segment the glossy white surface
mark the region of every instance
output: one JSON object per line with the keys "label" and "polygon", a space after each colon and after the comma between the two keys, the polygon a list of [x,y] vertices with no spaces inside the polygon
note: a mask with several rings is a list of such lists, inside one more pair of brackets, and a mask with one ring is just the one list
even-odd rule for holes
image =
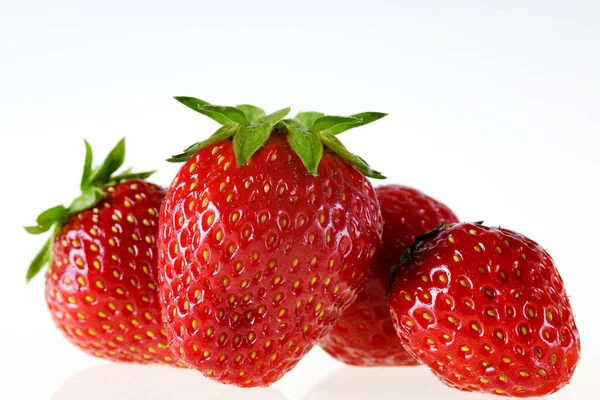
{"label": "glossy white surface", "polygon": [[[243,389],[215,383],[201,376],[195,371],[174,369],[162,366],[142,366],[106,363],[83,369],[65,381],[53,396],[51,400],[101,400],[118,399],[141,400],[167,400],[171,399],[186,400],[198,399],[215,400],[235,399],[256,400],[283,400],[290,399],[321,400],[395,399],[399,397],[409,400],[474,400],[489,397],[478,394],[464,393],[446,388],[425,367],[403,368],[367,368],[344,367],[332,369],[312,387],[307,387],[308,391],[303,397],[278,383],[281,390],[274,388],[265,388]],[[593,379],[585,380],[580,373],[573,384],[551,397],[555,400],[589,398],[585,393],[595,385]]]}
{"label": "glossy white surface", "polygon": [[79,182],[85,136],[102,156],[122,135],[128,138],[128,162],[141,170],[159,168],[154,181],[167,185],[178,167],[162,161],[213,132],[216,124],[171,100],[172,95],[193,95],[215,103],[254,103],[272,111],[288,105],[295,110],[319,110],[338,115],[370,110],[389,112],[385,119],[343,135],[345,143],[395,182],[414,186],[447,203],[463,220],[480,220],[518,230],[540,242],[556,259],[571,298],[582,337],[583,359],[572,384],[554,398],[594,400],[600,354],[597,292],[600,273],[598,254],[600,147],[600,3],[596,1],[433,1],[349,0],[344,2],[323,0],[177,1],[148,0],[85,2],[74,0],[0,1],[0,160],[2,225],[0,231],[0,399],[181,399],[192,398],[329,399],[465,399],[469,396],[445,388],[424,370],[346,370],[317,348],[270,391],[240,392],[213,384],[191,371],[109,365],[85,355],[65,341],[52,324],[44,304],[43,278],[24,285],[25,268],[43,241],[22,231],[43,208],[72,200]]}
{"label": "glossy white surface", "polygon": [[51,400],[74,400],[84,398],[88,400],[99,400],[120,398],[127,399],[162,399],[195,400],[199,399],[218,400],[243,398],[247,400],[285,400],[285,396],[275,389],[269,388],[243,389],[230,386],[221,385],[199,376],[197,372],[189,370],[179,370],[162,366],[145,366],[114,364],[109,363],[82,370],[67,380],[53,396]]}

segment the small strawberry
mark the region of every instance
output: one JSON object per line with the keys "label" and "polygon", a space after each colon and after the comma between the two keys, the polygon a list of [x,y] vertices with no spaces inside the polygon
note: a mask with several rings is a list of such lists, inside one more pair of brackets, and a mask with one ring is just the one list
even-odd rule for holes
{"label": "small strawberry", "polygon": [[418,365],[417,361],[405,351],[394,329],[385,295],[389,287],[390,270],[416,236],[424,234],[442,223],[459,222],[453,212],[444,205],[421,192],[411,188],[395,185],[377,187],[376,192],[381,208],[384,224],[382,242],[373,267],[373,273],[367,281],[356,302],[339,318],[331,332],[320,344],[329,354],[347,364],[359,366],[389,366]]}
{"label": "small strawberry", "polygon": [[156,284],[156,237],[158,230],[158,213],[165,190],[144,180],[152,173],[132,173],[128,170],[113,176],[124,162],[125,142],[121,141],[111,152],[101,166],[92,170],[92,154],[90,146],[86,141],[86,156],[80,195],[69,207],[57,206],[45,211],[37,218],[37,226],[25,228],[29,233],[38,234],[53,230],[41,252],[34,259],[27,273],[27,280],[32,279],[46,264],[50,264],[46,277],[46,298],[52,319],[68,340],[92,355],[110,360],[143,363],[175,363],[176,359],[168,348],[161,317]]}
{"label": "small strawberry", "polygon": [[267,386],[281,378],[328,332],[344,309],[353,302],[365,279],[381,237],[382,223],[376,195],[365,175],[379,178],[383,177],[345,148],[335,135],[348,129],[366,124],[382,117],[380,113],[363,113],[348,117],[336,117],[315,113],[301,113],[294,119],[281,120],[290,110],[286,109],[268,115],[255,106],[221,107],[190,98],[178,98],[182,103],[224,125],[212,137],[173,159],[186,162],[169,188],[161,211],[159,239],[159,278],[164,317],[171,346],[188,365],[221,382],[242,386]]}
{"label": "small strawberry", "polygon": [[449,225],[425,235],[405,254],[404,261],[411,260],[405,267],[399,269],[389,297],[390,309],[397,331],[407,349],[420,361],[428,366],[447,384],[464,391],[475,391],[518,397],[543,396],[557,391],[569,382],[580,357],[580,342],[571,307],[560,276],[551,257],[536,243],[522,235],[505,229],[465,223]]}

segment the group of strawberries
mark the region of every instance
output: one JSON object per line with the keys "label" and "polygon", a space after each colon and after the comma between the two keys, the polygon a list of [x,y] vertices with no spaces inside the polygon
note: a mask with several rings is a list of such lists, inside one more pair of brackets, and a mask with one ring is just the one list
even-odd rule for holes
{"label": "group of strawberries", "polygon": [[46,278],[46,299],[54,322],[70,341],[93,355],[115,361],[169,364],[196,369],[219,382],[247,387],[268,386],[288,372],[317,344],[335,358],[355,366],[398,366],[427,365],[444,383],[461,390],[520,397],[550,394],[569,383],[580,356],[579,336],[562,282],[551,257],[538,244],[518,233],[477,223],[460,223],[450,208],[416,190],[398,185],[372,187],[367,177],[384,178],[362,159],[348,151],[336,135],[385,116],[380,113],[363,113],[341,118],[308,111],[286,120],[289,108],[267,115],[256,106],[215,106],[195,98],[177,97],[180,102],[222,124],[213,135],[170,160],[184,163],[167,191],[145,180],[151,173],[117,172],[124,162],[124,141],[119,142],[100,166],[92,168],[92,153],[88,142],[80,196],[69,205],[50,208],[37,217],[37,225],[25,228],[31,233],[53,232],[29,268],[28,280],[50,263]]}

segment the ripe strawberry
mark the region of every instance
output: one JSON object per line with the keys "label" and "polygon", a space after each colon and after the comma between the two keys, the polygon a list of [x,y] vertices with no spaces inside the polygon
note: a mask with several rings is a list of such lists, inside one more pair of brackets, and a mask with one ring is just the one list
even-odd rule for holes
{"label": "ripe strawberry", "polygon": [[358,289],[363,284],[381,237],[382,224],[379,207],[373,188],[363,174],[382,178],[361,159],[348,152],[334,135],[343,131],[381,118],[384,114],[364,113],[349,117],[333,117],[315,113],[301,113],[294,119],[281,120],[290,110],[286,109],[269,115],[254,106],[218,107],[192,98],[177,98],[183,103],[225,125],[209,139],[194,146],[173,161],[186,161],[168,191],[160,214],[159,249],[159,277],[163,314],[171,346],[188,365],[221,382],[244,386],[267,386],[281,378],[328,332],[343,310],[355,300]]}
{"label": "ripe strawberry", "polygon": [[70,341],[92,355],[110,360],[143,363],[177,363],[176,359],[168,348],[161,317],[156,284],[156,236],[158,229],[158,213],[165,190],[144,180],[152,173],[132,173],[128,170],[116,176],[112,176],[123,163],[125,147],[121,140],[99,168],[92,170],[92,152],[86,141],[86,159],[81,186],[82,194],[69,207],[57,206],[42,213],[38,218],[38,225],[26,228],[30,233],[37,234],[53,230],[43,249],[33,261],[27,274],[28,281],[34,277],[46,264],[50,264],[46,277],[46,299],[54,322]]}
{"label": "ripe strawberry", "polygon": [[320,343],[324,350],[334,357],[350,365],[365,366],[389,366],[418,365],[417,361],[405,351],[394,329],[385,295],[389,287],[390,270],[416,236],[424,234],[442,223],[458,222],[457,217],[446,206],[417,190],[399,185],[377,186],[376,192],[381,208],[384,223],[382,243],[374,264],[372,274],[365,284],[356,301],[337,321],[330,334]]}
{"label": "ripe strawberry", "polygon": [[569,382],[580,356],[580,342],[571,307],[560,276],[551,257],[536,243],[522,235],[505,229],[465,223],[449,225],[426,235],[425,240],[410,248],[411,262],[404,268],[400,268],[389,299],[392,316],[397,331],[407,349],[420,361],[428,366],[448,385],[466,391],[477,391],[516,397],[541,396],[555,392]]}

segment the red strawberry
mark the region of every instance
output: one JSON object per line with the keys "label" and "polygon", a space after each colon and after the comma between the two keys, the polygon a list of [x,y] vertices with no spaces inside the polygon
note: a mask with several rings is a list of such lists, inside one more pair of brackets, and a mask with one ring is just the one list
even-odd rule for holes
{"label": "red strawberry", "polygon": [[389,287],[390,270],[415,237],[431,230],[441,223],[459,222],[453,212],[444,205],[415,189],[397,185],[376,187],[377,196],[380,203],[384,224],[382,244],[373,267],[373,274],[367,281],[356,302],[346,310],[336,323],[330,334],[321,342],[321,346],[332,356],[350,365],[365,366],[387,366],[418,365],[417,361],[405,351],[394,329],[385,295]]}
{"label": "red strawberry", "polygon": [[427,235],[429,239],[416,244],[410,251],[412,261],[404,268],[400,268],[389,299],[392,316],[397,331],[407,349],[423,363],[427,365],[448,385],[466,391],[477,391],[516,397],[541,396],[555,392],[569,382],[580,357],[580,342],[571,307],[560,276],[551,257],[536,243],[522,235],[505,229],[466,223],[449,225]]}
{"label": "red strawberry", "polygon": [[69,207],[59,206],[47,210],[38,217],[38,225],[26,228],[31,234],[43,233],[53,228],[53,233],[42,250],[32,263],[27,275],[28,280],[37,274],[46,263],[50,264],[46,277],[46,298],[53,320],[71,342],[92,355],[112,360],[142,363],[175,363],[176,359],[168,348],[161,317],[156,284],[156,236],[158,229],[158,213],[165,190],[143,180],[152,173],[132,173],[128,171],[112,177],[124,160],[124,141],[121,141],[98,169],[92,170],[92,152],[86,141],[86,160],[81,187],[82,193]]}
{"label": "red strawberry", "polygon": [[243,386],[267,386],[281,378],[328,332],[343,310],[355,300],[358,289],[363,284],[380,240],[382,227],[380,211],[373,188],[363,174],[382,177],[361,159],[348,152],[334,135],[343,131],[381,118],[384,114],[366,113],[348,117],[331,117],[316,113],[301,113],[294,119],[282,120],[289,108],[265,117],[263,111],[253,106],[217,107],[192,98],[177,98],[184,104],[224,124],[208,141],[196,145],[174,160],[186,160],[167,193],[161,212],[159,239],[159,277],[164,317],[172,349],[180,352],[183,361],[219,382]]}

